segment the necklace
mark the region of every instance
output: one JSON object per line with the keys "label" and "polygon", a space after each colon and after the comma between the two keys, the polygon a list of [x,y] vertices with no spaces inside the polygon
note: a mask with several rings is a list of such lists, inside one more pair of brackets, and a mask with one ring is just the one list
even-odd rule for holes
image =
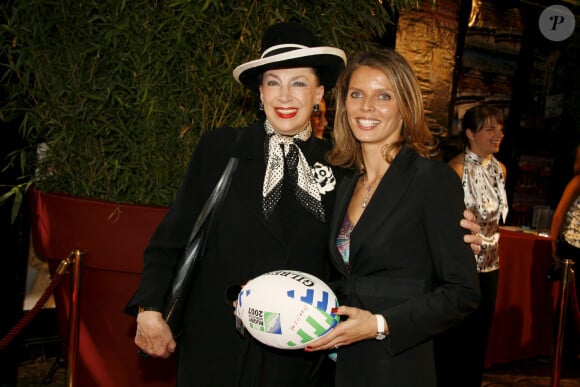
{"label": "necklace", "polygon": [[362,203],[361,207],[364,209],[367,207],[370,197],[372,186],[367,184],[367,176],[365,173],[363,176],[363,187],[366,187],[367,191]]}

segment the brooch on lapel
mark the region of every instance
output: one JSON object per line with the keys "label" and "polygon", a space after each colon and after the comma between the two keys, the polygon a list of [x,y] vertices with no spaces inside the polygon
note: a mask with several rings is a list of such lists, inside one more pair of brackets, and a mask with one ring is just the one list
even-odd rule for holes
{"label": "brooch on lapel", "polygon": [[316,162],[311,168],[312,174],[319,186],[319,190],[320,194],[324,194],[333,190],[334,190],[336,183],[336,179],[330,167],[322,164],[320,162]]}

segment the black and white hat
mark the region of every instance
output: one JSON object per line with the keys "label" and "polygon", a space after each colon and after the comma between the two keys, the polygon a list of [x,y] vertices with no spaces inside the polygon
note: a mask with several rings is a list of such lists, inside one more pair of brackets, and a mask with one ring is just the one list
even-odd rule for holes
{"label": "black and white hat", "polygon": [[315,36],[305,27],[297,23],[286,22],[276,24],[268,28],[262,39],[261,57],[238,66],[233,71],[234,79],[249,88],[257,89],[259,85],[259,75],[268,70],[301,67],[312,67],[317,69],[321,84],[328,90],[333,88],[339,75],[346,65],[346,56],[343,50],[327,46],[320,46]]}

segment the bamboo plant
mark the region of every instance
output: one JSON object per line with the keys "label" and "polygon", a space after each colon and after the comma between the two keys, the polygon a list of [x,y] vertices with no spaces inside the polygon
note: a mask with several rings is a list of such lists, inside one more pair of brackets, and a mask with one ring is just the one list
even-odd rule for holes
{"label": "bamboo plant", "polygon": [[3,163],[18,164],[22,169],[22,179],[3,196],[3,200],[14,198],[14,210],[18,209],[24,190],[32,185],[41,190],[115,202],[166,206],[170,203],[184,172],[186,163],[201,132],[227,124],[235,126],[246,125],[255,118],[257,98],[234,81],[232,68],[259,55],[261,35],[267,26],[277,21],[292,20],[306,24],[321,38],[322,43],[343,48],[347,53],[376,46],[396,10],[416,6],[415,1],[337,0],[320,2],[316,1],[281,0],[197,1],[180,0],[162,1],[151,0],[131,1],[13,0],[0,5],[2,14],[0,59],[3,69],[2,86],[7,96],[0,110],[0,118],[3,122],[17,120],[21,135],[30,146],[10,155]]}

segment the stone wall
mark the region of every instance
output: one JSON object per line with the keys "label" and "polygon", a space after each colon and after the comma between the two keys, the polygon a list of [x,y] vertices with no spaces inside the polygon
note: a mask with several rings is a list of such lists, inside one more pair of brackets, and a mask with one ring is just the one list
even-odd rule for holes
{"label": "stone wall", "polygon": [[421,84],[429,126],[434,132],[445,135],[451,125],[450,109],[453,98],[453,76],[456,65],[456,58],[461,0],[439,0],[435,2],[427,0],[422,2],[418,9],[402,11],[399,18],[396,39],[396,50],[404,56],[412,65]]}

